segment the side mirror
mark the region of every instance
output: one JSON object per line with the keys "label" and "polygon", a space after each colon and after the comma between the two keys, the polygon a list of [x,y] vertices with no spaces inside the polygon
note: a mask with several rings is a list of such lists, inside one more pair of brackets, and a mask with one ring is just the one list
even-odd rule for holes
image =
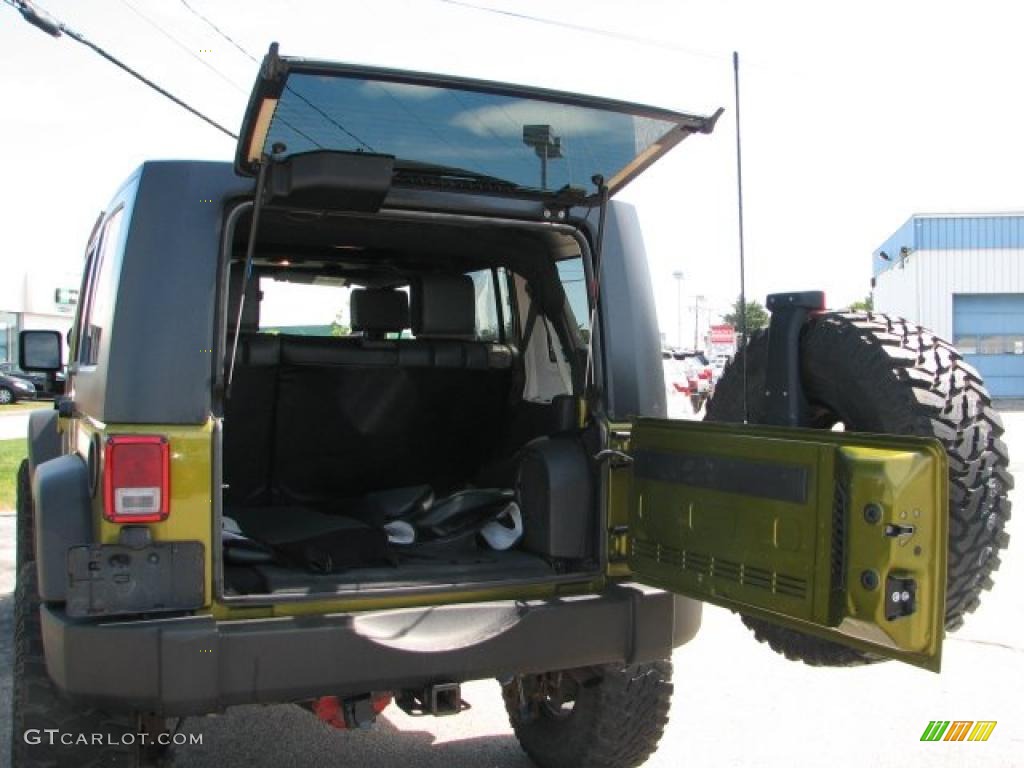
{"label": "side mirror", "polygon": [[19,332],[19,367],[25,371],[57,372],[63,368],[63,341],[62,334],[57,331],[35,330],[27,330]]}

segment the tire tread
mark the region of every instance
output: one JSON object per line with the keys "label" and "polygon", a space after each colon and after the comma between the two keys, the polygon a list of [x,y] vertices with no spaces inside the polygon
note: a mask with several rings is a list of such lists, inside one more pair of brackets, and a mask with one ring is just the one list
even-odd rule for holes
{"label": "tire tread", "polygon": [[[1003,529],[1011,514],[1007,493],[1013,486],[1002,421],[976,369],[966,363],[952,345],[923,328],[900,318],[872,312],[839,312],[810,319],[802,335],[802,373],[808,400],[847,397],[834,382],[844,377],[855,378],[863,396],[870,399],[871,424],[853,424],[853,429],[935,437],[944,444],[950,463],[948,579],[944,628],[951,632],[961,626],[965,615],[977,609],[981,593],[991,588],[999,564],[998,551],[1006,548],[1009,538]],[[847,666],[875,662],[880,658],[749,617],[742,617],[758,639],[787,657],[815,665]],[[741,366],[734,362],[725,370],[707,410],[707,420],[734,422],[743,421]],[[763,331],[753,336],[744,354],[748,355],[748,398],[751,422],[758,422],[768,338]],[[818,403],[840,411],[834,403]]]}

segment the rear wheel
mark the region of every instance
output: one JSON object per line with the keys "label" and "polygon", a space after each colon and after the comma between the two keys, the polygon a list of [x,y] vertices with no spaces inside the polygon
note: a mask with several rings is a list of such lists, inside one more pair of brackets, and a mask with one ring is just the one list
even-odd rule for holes
{"label": "rear wheel", "polygon": [[[93,708],[77,706],[63,697],[48,676],[44,660],[34,562],[26,562],[17,577],[14,607],[15,631],[13,678],[11,764],[17,768],[136,768],[149,762],[151,755],[138,744],[138,718],[126,715],[114,716]],[[142,763],[143,752],[148,760]]]}
{"label": "rear wheel", "polygon": [[34,558],[33,517],[29,464],[26,458],[20,464],[17,475],[16,488],[16,574],[21,572],[23,565]]}
{"label": "rear wheel", "polygon": [[[951,345],[922,328],[900,319],[872,313],[843,313],[810,318],[801,336],[802,382],[809,405],[808,424],[817,428],[937,437],[945,447],[949,462],[949,541],[946,629],[955,630],[963,623],[964,615],[978,608],[981,593],[992,586],[991,574],[999,567],[998,551],[1009,543],[1003,528],[1011,513],[1007,493],[1012,486],[1002,424],[976,370],[966,363]],[[747,399],[750,423],[763,423],[765,408],[764,392],[767,355],[767,333],[757,334],[724,373],[707,410],[707,421],[743,422],[743,357],[747,367]],[[814,665],[847,666],[877,661],[881,658],[750,617],[742,618],[758,639],[789,658]]]}
{"label": "rear wheel", "polygon": [[523,749],[539,768],[630,768],[642,764],[655,750],[667,723],[672,688],[670,660],[646,664],[608,665],[595,670],[576,670],[518,677],[503,687],[503,696],[513,729]]}
{"label": "rear wheel", "polygon": [[15,397],[13,391],[9,388],[0,386],[0,405],[5,405],[15,403]]}

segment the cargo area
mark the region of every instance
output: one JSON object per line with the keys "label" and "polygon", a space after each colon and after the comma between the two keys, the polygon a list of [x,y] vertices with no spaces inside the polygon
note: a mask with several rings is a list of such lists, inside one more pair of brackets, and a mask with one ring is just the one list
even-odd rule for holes
{"label": "cargo area", "polygon": [[224,271],[222,405],[222,555],[224,595],[296,595],[390,589],[438,589],[482,582],[519,582],[595,570],[598,530],[591,443],[595,438],[577,429],[588,328],[583,259],[579,242],[562,228],[507,225],[448,217],[346,216],[265,208],[249,279],[243,279],[249,216],[237,216]]}

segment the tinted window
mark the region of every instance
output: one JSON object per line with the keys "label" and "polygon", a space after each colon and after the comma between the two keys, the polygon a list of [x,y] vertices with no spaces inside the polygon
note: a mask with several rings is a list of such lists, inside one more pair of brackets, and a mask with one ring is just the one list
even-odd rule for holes
{"label": "tinted window", "polygon": [[102,230],[100,243],[92,270],[92,277],[87,287],[87,295],[83,307],[81,333],[78,346],[77,361],[84,365],[95,365],[98,360],[99,351],[105,328],[109,323],[112,316],[112,304],[118,264],[117,249],[120,246],[123,208],[119,208],[107,220]]}
{"label": "tinted window", "polygon": [[[263,333],[315,336],[347,336],[352,334],[350,302],[351,288],[340,281],[333,281],[329,278],[315,278],[314,282],[292,282],[264,276],[260,278],[260,293],[259,331]],[[474,284],[475,306],[475,339],[483,341],[496,342],[500,339],[497,300],[497,291],[492,270],[488,269],[468,273]],[[402,331],[387,334],[388,338],[412,338],[411,330],[407,328]],[[409,293],[409,286],[398,286],[397,290]],[[509,318],[510,310],[503,316]]]}
{"label": "tinted window", "polygon": [[498,268],[495,272],[498,284],[499,306],[502,321],[504,325],[504,342],[518,341],[515,326],[515,313],[512,301],[512,297],[514,289],[512,275],[505,268]]}
{"label": "tinted window", "polygon": [[957,336],[954,340],[954,344],[962,354],[998,355],[1007,354],[1024,354],[1024,334],[1017,333],[1003,334],[968,335]]}
{"label": "tinted window", "polygon": [[[592,179],[598,173],[614,185],[636,159],[663,150],[664,139],[692,120],[689,116],[641,107],[573,104],[515,94],[498,94],[453,87],[388,82],[352,77],[292,72],[277,103],[262,149],[264,153],[281,144],[285,156],[322,149],[395,155],[398,166],[426,172],[447,166],[489,176],[519,187],[546,190],[576,188],[591,194],[598,192]],[[249,147],[250,157],[259,155],[255,148]]]}
{"label": "tinted window", "polygon": [[0,360],[11,360],[16,356],[15,343],[17,336],[17,317],[14,313],[6,312],[0,312]]}
{"label": "tinted window", "polygon": [[557,266],[559,277],[561,281],[573,315],[576,326],[584,343],[589,340],[590,326],[590,317],[586,278],[582,257],[576,257],[558,262]]}
{"label": "tinted window", "polygon": [[475,323],[476,339],[495,343],[500,340],[497,306],[496,290],[493,273],[489,269],[468,273],[473,280],[474,284],[476,318]]}
{"label": "tinted window", "polygon": [[259,328],[261,332],[313,336],[348,336],[351,332],[349,308],[351,289],[340,281],[331,282],[325,279],[312,283],[290,282],[265,276],[260,278],[260,289],[262,296],[260,303]]}

